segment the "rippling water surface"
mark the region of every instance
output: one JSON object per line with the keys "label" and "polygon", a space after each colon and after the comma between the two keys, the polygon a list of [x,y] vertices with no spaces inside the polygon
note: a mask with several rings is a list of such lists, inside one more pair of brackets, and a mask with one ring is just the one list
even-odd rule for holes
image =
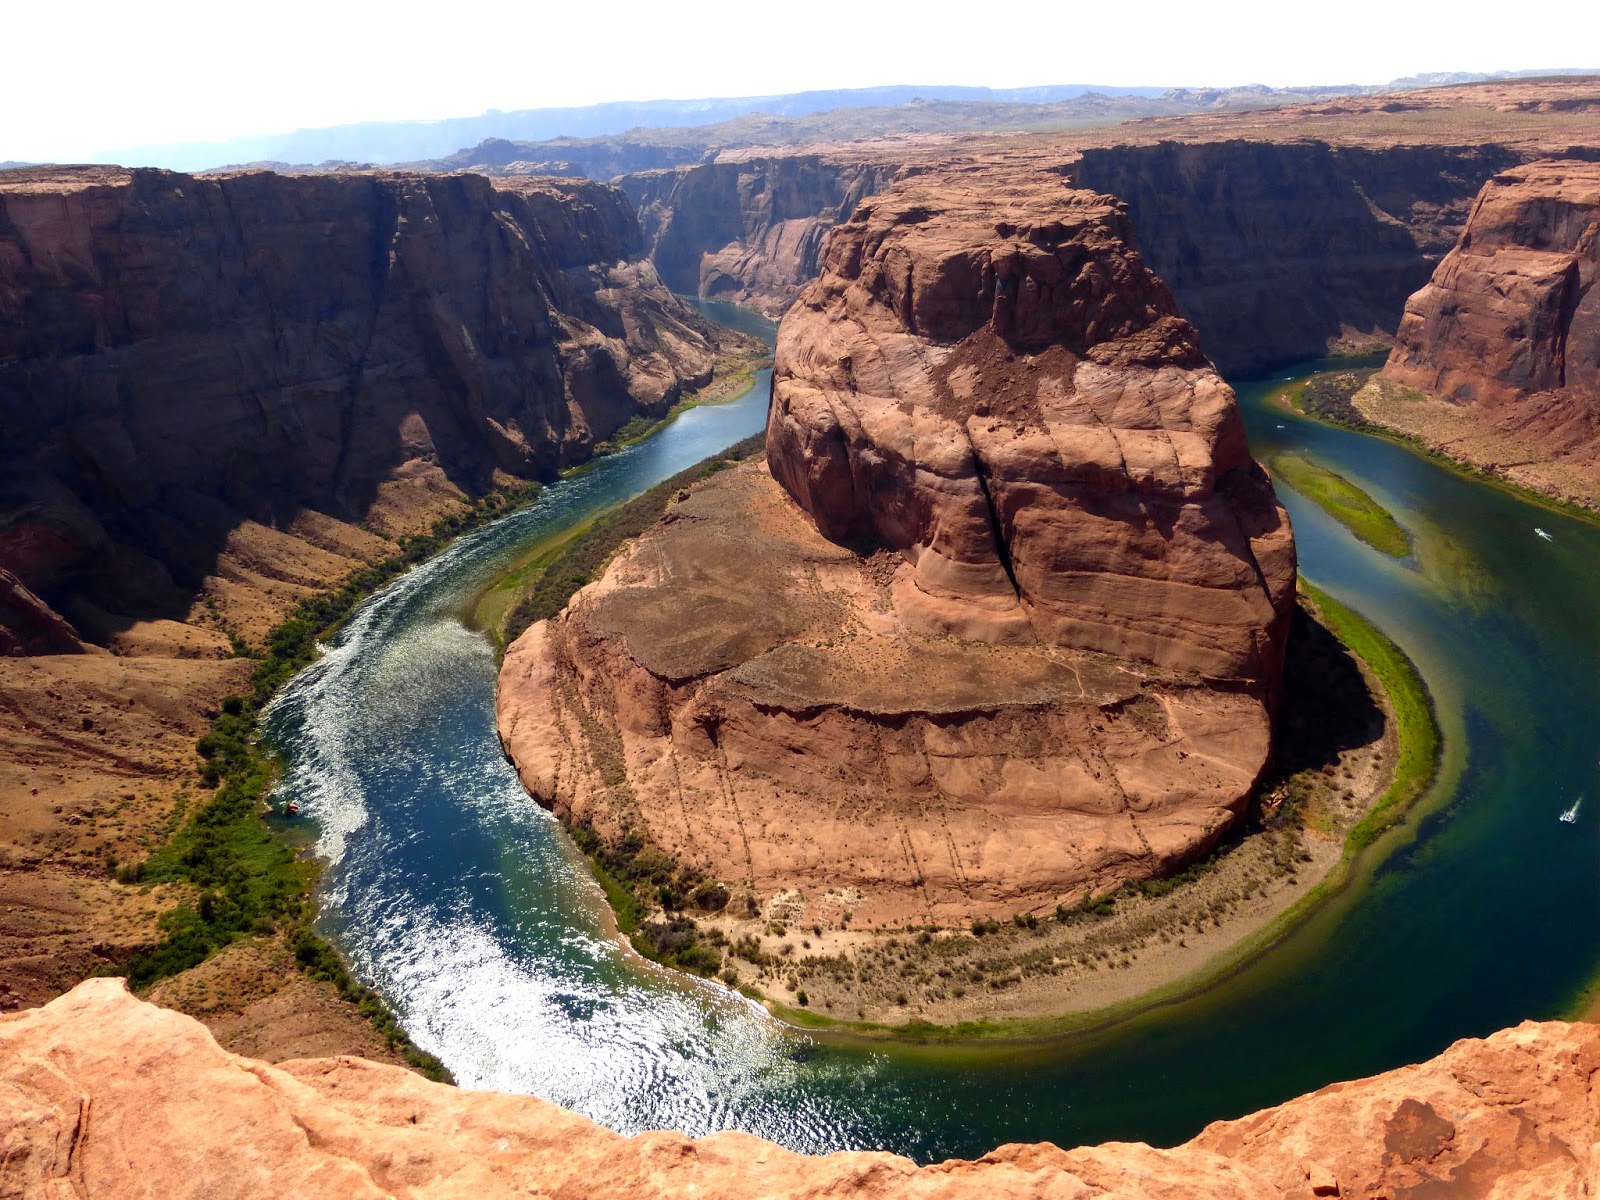
{"label": "rippling water surface", "polygon": [[[320,661],[294,681],[271,710],[270,731],[289,764],[282,789],[302,798],[326,861],[324,927],[399,1012],[417,1043],[443,1058],[463,1084],[544,1095],[620,1130],[745,1128],[803,1150],[882,1146],[923,1158],[978,1154],[1004,1141],[1182,1140],[1206,1122],[1434,1053],[1453,1039],[1555,1011],[1585,983],[1600,957],[1596,770],[1598,531],[1456,477],[1388,443],[1314,425],[1263,407],[1264,383],[1241,386],[1258,453],[1294,447],[1362,482],[1418,537],[1417,557],[1398,564],[1362,546],[1289,492],[1305,573],[1371,616],[1415,657],[1437,694],[1451,747],[1446,783],[1357,884],[1233,980],[1102,1031],[1040,1044],[973,1049],[825,1046],[774,1024],[758,1007],[716,985],[677,978],[623,953],[608,935],[603,896],[557,824],[527,798],[500,752],[493,723],[494,652],[461,618],[475,594],[529,546],[760,429],[769,385],[765,372],[743,400],[689,411],[656,436],[551,487],[532,507],[460,540],[365,603]],[[1578,795],[1590,797],[1574,826],[1556,820]]]}

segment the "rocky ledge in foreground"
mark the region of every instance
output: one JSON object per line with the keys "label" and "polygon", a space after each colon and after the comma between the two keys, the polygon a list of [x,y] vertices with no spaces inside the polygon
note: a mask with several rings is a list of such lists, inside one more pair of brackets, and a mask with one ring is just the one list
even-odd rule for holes
{"label": "rocky ledge in foreground", "polygon": [[750,463],[683,492],[660,524],[627,549],[554,620],[533,626],[507,652],[498,697],[501,736],[528,789],[561,815],[659,876],[675,862],[709,904],[809,926],[955,925],[1052,909],[1177,867],[1207,849],[1239,816],[1270,752],[1270,726],[1295,579],[1293,535],[1265,474],[1250,457],[1236,400],[1133,247],[1124,208],[1044,172],[916,176],[866,205],[831,237],[823,273],[781,325],[767,438],[770,472]]}
{"label": "rocky ledge in foreground", "polygon": [[1600,1029],[1589,1024],[1527,1023],[1483,1040],[1462,1040],[1428,1063],[1329,1088],[1241,1119],[1213,1124],[1187,1144],[1167,1150],[1126,1142],[1064,1151],[1050,1144],[1005,1145],[979,1159],[924,1166],[882,1152],[845,1152],[810,1158],[736,1131],[693,1140],[673,1131],[621,1136],[538,1098],[459,1090],[357,1058],[306,1059],[273,1066],[224,1052],[198,1021],[133,999],[117,980],[93,979],[41,1009],[0,1017],[0,1194],[22,1197],[241,1197],[359,1198],[672,1197],[1047,1197],[1063,1200],[1285,1200],[1316,1196],[1415,1200],[1436,1196],[1546,1199],[1592,1195],[1600,1180],[1594,1164]]}
{"label": "rocky ledge in foreground", "polygon": [[1600,293],[1594,286],[1600,271],[1600,163],[1551,159],[1504,171],[1484,185],[1457,245],[1440,264],[1429,284],[1409,299],[1394,350],[1379,377],[1354,399],[1357,408],[1368,418],[1417,437],[1437,449],[1541,491],[1594,508],[1600,507]]}

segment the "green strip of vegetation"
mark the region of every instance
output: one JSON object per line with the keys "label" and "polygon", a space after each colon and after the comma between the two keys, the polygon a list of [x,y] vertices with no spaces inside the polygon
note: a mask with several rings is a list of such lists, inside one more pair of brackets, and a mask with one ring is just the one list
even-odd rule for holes
{"label": "green strip of vegetation", "polygon": [[1369,666],[1389,698],[1396,726],[1398,756],[1394,778],[1386,792],[1346,837],[1344,856],[1347,862],[1378,839],[1383,832],[1397,824],[1410,805],[1422,795],[1437,774],[1443,746],[1432,698],[1410,658],[1391,640],[1362,616],[1304,580],[1300,585],[1316,606],[1320,617],[1346,647]]}
{"label": "green strip of vegetation", "polygon": [[1339,474],[1298,454],[1285,454],[1274,457],[1270,463],[1273,472],[1293,489],[1320,506],[1363,542],[1384,553],[1397,558],[1404,558],[1411,553],[1411,538],[1389,512],[1363,490]]}
{"label": "green strip of vegetation", "polygon": [[684,910],[690,907],[711,913],[725,908],[731,896],[726,886],[676,862],[640,833],[630,832],[614,845],[607,845],[589,825],[568,819],[564,824],[578,848],[584,852],[617,920],[619,930],[642,956],[672,968],[707,977],[715,975],[723,965],[722,948],[726,942],[719,930],[702,931]]}
{"label": "green strip of vegetation", "polygon": [[627,540],[641,535],[659,520],[673,496],[688,485],[760,452],[764,447],[764,434],[757,434],[740,442],[712,458],[679,473],[597,518],[586,530],[563,545],[528,588],[527,594],[511,609],[501,641],[507,645],[532,625],[557,615],[574,593],[599,575],[619,547]]}
{"label": "green strip of vegetation", "polygon": [[412,1044],[382,1000],[351,977],[334,948],[312,931],[317,865],[302,859],[260,819],[279,767],[260,744],[260,714],[277,690],[316,656],[316,648],[367,595],[444,547],[453,537],[512,511],[538,494],[540,485],[531,483],[490,493],[462,511],[436,521],[430,532],[401,538],[397,555],[354,571],[337,591],[305,599],[268,636],[264,647],[249,654],[257,660],[248,695],[226,697],[208,732],[198,740],[203,783],[215,793],[191,812],[169,841],[140,863],[116,871],[123,883],[179,883],[199,889],[194,903],[181,903],[160,918],[163,941],[114,970],[140,989],[195,966],[237,939],[283,931],[300,965],[311,977],[329,982],[383,1033],[392,1048],[430,1078],[449,1080],[444,1065]]}

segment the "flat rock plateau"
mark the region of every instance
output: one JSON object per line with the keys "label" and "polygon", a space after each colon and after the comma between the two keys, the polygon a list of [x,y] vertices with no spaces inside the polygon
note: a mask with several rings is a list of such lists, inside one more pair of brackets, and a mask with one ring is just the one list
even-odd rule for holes
{"label": "flat rock plateau", "polygon": [[1264,471],[1250,458],[1235,397],[1204,358],[1166,289],[1137,256],[1123,206],[1045,173],[1008,171],[914,176],[863,206],[831,235],[822,276],[787,315],[779,332],[765,466],[750,463],[683,492],[657,527],[628,548],[554,620],[533,626],[506,653],[498,696],[501,738],[532,794],[612,847],[637,839],[727,889],[733,910],[808,927],[879,929],[1045,914],[1137,879],[1165,875],[1204,852],[1239,818],[1266,763],[1295,582],[1294,539]]}
{"label": "flat rock plateau", "polygon": [[19,1200],[238,1197],[360,1198],[637,1197],[911,1197],[951,1199],[996,1195],[1073,1200],[1288,1200],[1338,1196],[1408,1200],[1445,1196],[1523,1200],[1576,1200],[1600,1186],[1594,1159],[1600,1027],[1531,1021],[1483,1040],[1463,1040],[1424,1064],[1328,1088],[1233,1121],[1213,1123],[1191,1141],[1168,1150],[1124,1142],[1064,1150],[1047,1143],[1002,1146],[977,1160],[922,1165],[882,1152],[844,1152],[810,1158],[736,1131],[695,1139],[670,1131],[624,1137],[539,1099],[436,1085],[402,1069],[347,1057],[300,1059],[274,1065],[224,1052],[204,1026],[184,1015],[138,1002],[114,979],[89,980],[43,1008],[0,1017],[0,1191]]}
{"label": "flat rock plateau", "polygon": [[1413,436],[1437,450],[1531,488],[1593,509],[1600,508],[1600,289],[1600,162],[1546,159],[1498,173],[1483,186],[1459,240],[1425,286],[1408,300],[1391,355],[1381,373],[1352,401],[1365,417]]}

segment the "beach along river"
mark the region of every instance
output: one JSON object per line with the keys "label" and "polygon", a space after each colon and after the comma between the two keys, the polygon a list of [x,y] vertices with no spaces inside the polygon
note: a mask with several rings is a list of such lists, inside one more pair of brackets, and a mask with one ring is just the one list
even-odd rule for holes
{"label": "beach along river", "polygon": [[1389,508],[1415,539],[1415,557],[1396,561],[1368,548],[1285,487],[1306,575],[1377,623],[1414,658],[1436,697],[1448,746],[1441,783],[1341,892],[1266,953],[1202,992],[1096,1031],[1032,1044],[874,1048],[815,1042],[719,986],[673,976],[624,952],[610,935],[604,897],[557,823],[526,796],[500,752],[492,714],[496,666],[492,644],[462,620],[477,594],[527,548],[762,428],[769,384],[765,371],[741,400],[687,411],[653,437],[551,486],[531,507],[467,536],[364,603],[319,661],[289,685],[271,710],[268,731],[287,762],[282,791],[303,801],[325,862],[323,928],[396,1009],[417,1044],[441,1057],[464,1086],[540,1094],[621,1130],[742,1128],[805,1151],[883,1147],[919,1157],[974,1156],[1006,1141],[1183,1140],[1201,1127],[1322,1085],[1428,1057],[1455,1039],[1559,1011],[1580,992],[1600,962],[1600,750],[1595,597],[1600,594],[1600,531],[1457,476],[1398,446],[1312,423],[1263,403],[1275,380],[1240,385],[1258,457],[1292,449],[1351,478]]}

